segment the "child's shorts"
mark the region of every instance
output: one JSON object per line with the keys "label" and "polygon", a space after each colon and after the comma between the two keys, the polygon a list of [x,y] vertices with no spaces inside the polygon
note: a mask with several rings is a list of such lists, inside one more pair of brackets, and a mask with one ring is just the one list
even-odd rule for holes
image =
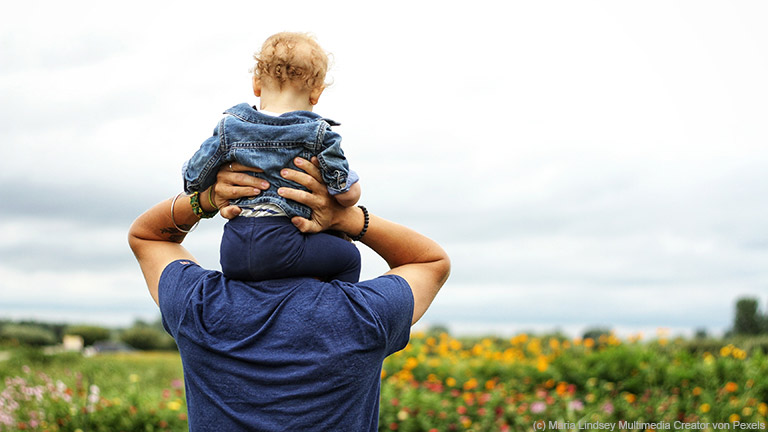
{"label": "child's shorts", "polygon": [[324,280],[339,280],[353,283],[358,282],[361,268],[361,260],[359,251],[355,245],[339,237],[325,233],[303,234],[285,217],[274,217],[235,217],[225,224],[220,250],[220,262],[224,275],[233,279],[254,281],[295,277],[317,277]]}

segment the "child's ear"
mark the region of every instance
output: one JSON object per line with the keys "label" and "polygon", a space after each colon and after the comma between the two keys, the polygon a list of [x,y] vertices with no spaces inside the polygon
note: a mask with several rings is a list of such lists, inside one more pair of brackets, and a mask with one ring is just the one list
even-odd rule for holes
{"label": "child's ear", "polygon": [[253,78],[252,82],[253,90],[255,96],[260,97],[261,95],[262,88],[262,84],[260,78],[256,75],[254,75]]}
{"label": "child's ear", "polygon": [[315,105],[318,103],[319,99],[325,88],[325,86],[321,86],[313,89],[310,93],[309,100],[310,104]]}

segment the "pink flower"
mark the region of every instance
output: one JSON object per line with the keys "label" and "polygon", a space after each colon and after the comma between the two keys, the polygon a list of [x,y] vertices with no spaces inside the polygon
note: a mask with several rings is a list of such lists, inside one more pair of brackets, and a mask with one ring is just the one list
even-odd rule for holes
{"label": "pink flower", "polygon": [[612,414],[614,410],[614,406],[610,402],[606,402],[603,406],[602,409],[605,413],[610,414]]}
{"label": "pink flower", "polygon": [[570,408],[574,410],[575,411],[579,411],[583,410],[584,406],[583,402],[579,400],[574,400],[570,402]]}
{"label": "pink flower", "polygon": [[531,405],[530,410],[532,413],[539,413],[544,412],[546,408],[546,404],[544,402],[538,401],[537,402],[533,402]]}

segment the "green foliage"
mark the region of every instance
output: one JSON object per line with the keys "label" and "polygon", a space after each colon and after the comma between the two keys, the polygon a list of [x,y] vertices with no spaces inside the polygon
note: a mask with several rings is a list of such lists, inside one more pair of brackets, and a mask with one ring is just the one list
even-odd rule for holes
{"label": "green foliage", "polygon": [[0,331],[0,339],[5,341],[22,345],[35,346],[43,346],[56,344],[57,340],[55,334],[50,330],[39,326],[26,324],[5,324]]}
{"label": "green foliage", "polygon": [[39,349],[35,355],[31,349],[14,349],[11,361],[0,362],[0,376],[5,377],[0,395],[0,432],[24,430],[73,432],[78,430],[87,431],[186,431],[188,427],[183,389],[181,363],[177,353],[112,354],[84,357],[77,353],[45,355]]}
{"label": "green foliage", "polygon": [[[768,422],[768,379],[768,356],[759,349],[765,338],[718,340],[711,350],[692,350],[684,340],[620,341],[612,335],[604,335],[594,340],[567,339],[557,335],[474,338],[455,338],[442,334],[414,334],[407,348],[384,361],[381,393],[380,430],[423,432],[461,430],[490,431],[530,431],[535,421],[648,422],[729,422],[737,418],[743,423]],[[186,431],[187,426],[180,357],[175,353],[104,354],[86,358],[76,353],[47,355],[40,349],[20,347],[10,349],[11,358],[0,363],[0,428],[0,432],[24,430],[39,431]]]}
{"label": "green foliage", "polygon": [[165,332],[154,327],[139,324],[123,332],[120,337],[121,340],[132,347],[141,350],[175,350],[176,346],[174,340]]}
{"label": "green foliage", "polygon": [[736,304],[736,311],[734,319],[733,331],[737,335],[753,335],[762,333],[764,329],[763,321],[766,319],[758,311],[758,301],[754,298],[740,298]]}
{"label": "green foliage", "polygon": [[607,336],[611,334],[611,329],[606,327],[593,327],[586,330],[583,334],[582,339],[588,339],[598,340],[602,336]]}
{"label": "green foliage", "polygon": [[81,336],[83,339],[84,345],[89,346],[99,341],[110,340],[112,333],[110,329],[98,326],[90,325],[79,325],[67,327],[66,332],[68,334]]}

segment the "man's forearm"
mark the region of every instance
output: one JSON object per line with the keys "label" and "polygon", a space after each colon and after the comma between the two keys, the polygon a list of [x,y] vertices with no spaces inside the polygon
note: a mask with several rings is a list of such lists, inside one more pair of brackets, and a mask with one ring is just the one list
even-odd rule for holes
{"label": "man's forearm", "polygon": [[171,198],[154,206],[138,217],[134,222],[129,231],[129,239],[173,242],[181,244],[187,233],[199,220],[192,210],[189,197],[182,194],[176,198]]}

